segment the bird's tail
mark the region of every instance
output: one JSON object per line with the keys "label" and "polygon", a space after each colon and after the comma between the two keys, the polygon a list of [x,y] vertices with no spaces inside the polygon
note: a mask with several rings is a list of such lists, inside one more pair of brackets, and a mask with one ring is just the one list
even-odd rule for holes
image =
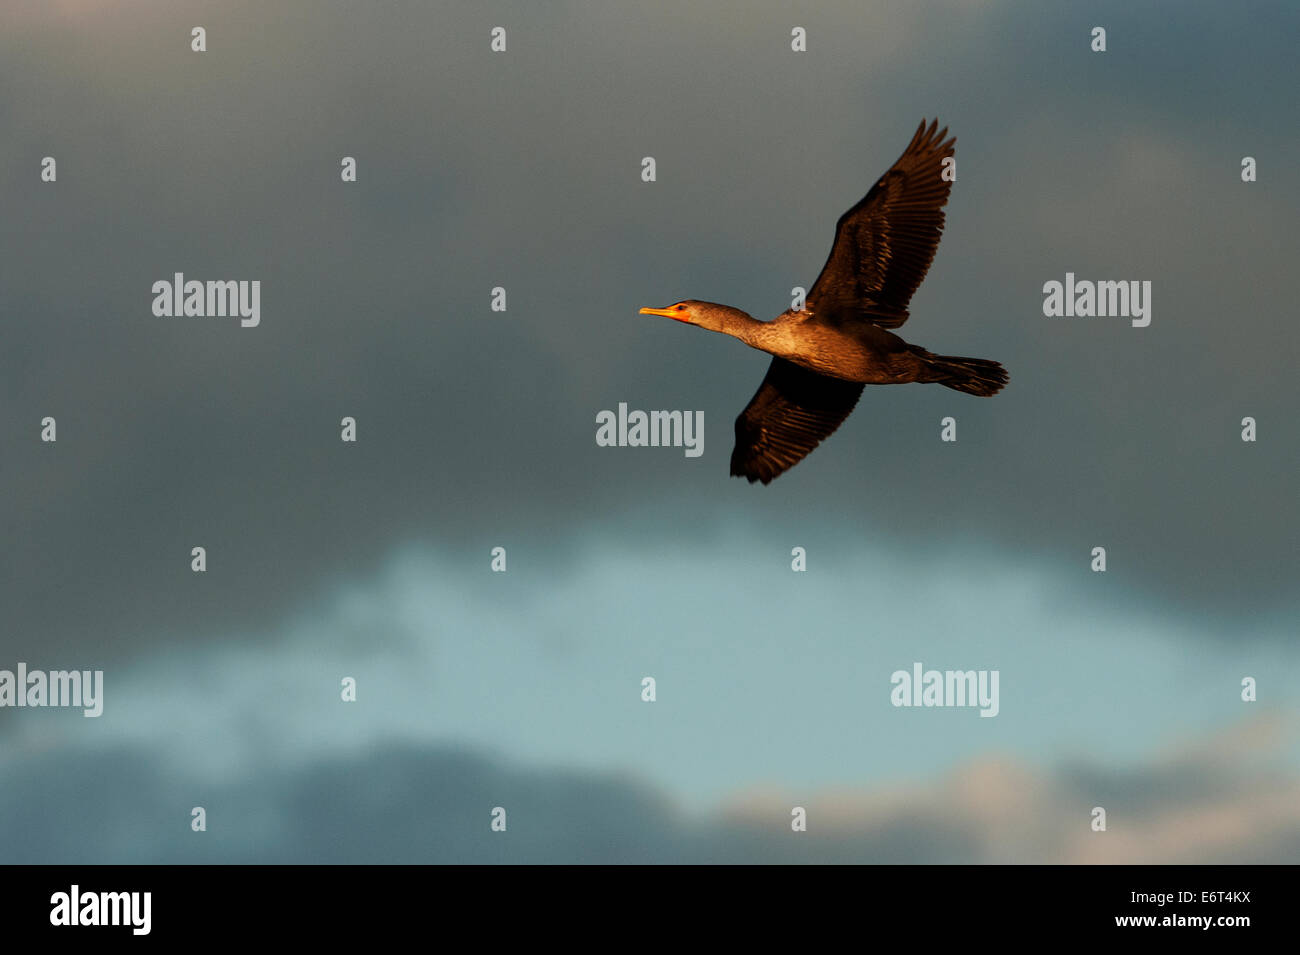
{"label": "bird's tail", "polygon": [[1009,375],[1000,363],[993,360],[937,355],[926,352],[921,358],[929,375],[920,380],[930,382],[937,382],[961,392],[977,396],[993,396],[1009,381]]}

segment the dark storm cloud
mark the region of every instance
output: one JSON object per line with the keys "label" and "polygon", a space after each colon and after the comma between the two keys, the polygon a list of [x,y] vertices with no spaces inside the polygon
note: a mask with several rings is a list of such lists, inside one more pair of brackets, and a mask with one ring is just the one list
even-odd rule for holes
{"label": "dark storm cloud", "polygon": [[[793,795],[748,795],[720,813],[688,816],[635,777],[513,766],[470,750],[393,745],[301,765],[278,764],[221,783],[192,777],[127,748],[96,751],[78,749],[25,755],[7,762],[0,797],[0,858],[9,863],[704,863],[1289,862],[1300,844],[1299,784],[1293,774],[1264,770],[1241,759],[1239,750],[1251,738],[1281,725],[1273,718],[1238,725],[1212,747],[1182,756],[1175,764],[1187,771],[1174,781],[1167,766],[1157,762],[1120,769],[1084,764],[1062,772],[1032,773],[1001,759],[981,759],[937,781],[915,786]],[[795,835],[789,828],[794,804],[808,810],[808,831]],[[207,832],[192,833],[189,823],[195,805],[207,810]],[[1108,810],[1107,832],[1090,831],[1092,806]],[[506,808],[507,832],[490,831],[491,812],[498,806]]]}
{"label": "dark storm cloud", "polygon": [[[367,574],[398,544],[417,538],[484,563],[488,547],[508,540],[555,574],[592,534],[656,541],[694,534],[703,544],[728,520],[759,525],[779,554],[795,534],[833,553],[866,541],[922,552],[968,547],[974,560],[1041,560],[1081,575],[1095,543],[1112,553],[1105,600],[1163,601],[1170,613],[1232,621],[1293,607],[1296,332],[1291,270],[1296,186],[1283,165],[1295,151],[1294,92],[1282,70],[1298,13],[1262,7],[1256,17],[1180,7],[1178,22],[1117,4],[1081,15],[1025,3],[992,9],[845,6],[808,12],[812,52],[789,54],[789,12],[749,5],[611,9],[593,3],[453,10],[422,4],[180,4],[25,13],[0,38],[3,305],[0,602],[6,612],[0,650],[38,665],[72,647],[91,656],[263,624],[337,580]],[[836,219],[894,159],[920,116],[937,114],[957,133],[959,170],[945,240],[904,333],[935,351],[1000,358],[1013,375],[1007,393],[984,403],[938,388],[872,389],[842,431],[806,463],[764,490],[726,478],[732,420],[759,382],[767,359],[723,338],[635,316],[636,307],[691,296],[728,301],[766,317],[784,309],[791,285],[812,283]],[[621,401],[638,408],[701,408],[707,416],[705,457],[595,448],[594,414]],[[1153,325],[1043,318],[1040,286],[1070,270],[1084,277],[1152,280]],[[150,285],[173,274],[262,281],[262,326],[245,330],[228,320],[153,318]],[[1261,182],[1243,186],[1236,170],[1242,154],[1260,157]],[[1086,51],[1093,19],[1110,27],[1110,53]],[[489,27],[509,28],[510,53],[488,53]],[[938,419],[958,416],[959,444],[938,442]],[[36,181],[43,155],[59,159],[58,185]],[[58,445],[36,441],[42,416],[59,419]],[[189,573],[189,548],[208,547],[210,572]],[[359,419],[357,446],[337,440],[343,414]],[[358,157],[360,182],[338,182],[341,156]],[[1258,417],[1261,442],[1242,445],[1238,421]],[[638,181],[641,156],[657,156],[659,183]],[[207,27],[209,53],[189,52],[189,28]],[[492,286],[509,289],[508,313],[487,310]]]}
{"label": "dark storm cloud", "polygon": [[[909,850],[922,853],[911,861],[940,861],[939,852],[925,852],[925,834],[908,825],[842,846],[827,835],[793,848],[779,830],[767,835],[748,824],[725,822],[705,827],[686,818],[656,794],[634,780],[553,770],[533,771],[504,767],[475,753],[388,746],[358,758],[273,770],[231,785],[211,785],[177,775],[130,751],[37,757],[11,769],[0,802],[12,823],[0,835],[0,857],[9,863],[192,862],[227,863],[465,863],[506,862],[637,863],[772,861],[851,861],[861,852],[887,852],[902,859]],[[190,810],[198,804],[208,812],[208,832],[190,831]],[[490,831],[491,811],[498,805],[507,809],[506,836]]]}

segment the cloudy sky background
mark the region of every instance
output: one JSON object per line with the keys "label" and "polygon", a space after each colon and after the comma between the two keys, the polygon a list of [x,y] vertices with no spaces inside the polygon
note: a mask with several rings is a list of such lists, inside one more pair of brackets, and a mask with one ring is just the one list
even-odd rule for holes
{"label": "cloudy sky background", "polygon": [[[1296,99],[1289,49],[1300,15],[1282,4],[1066,9],[1029,4],[745,4],[107,3],[65,0],[0,10],[0,306],[1,667],[105,669],[105,714],[0,709],[0,857],[20,861],[544,861],[1295,861],[1300,843],[1297,654],[1294,256]],[[958,177],[940,250],[903,333],[931,350],[1002,360],[1012,384],[991,402],[935,387],[870,389],[840,433],[767,489],[727,478],[732,421],[760,381],[768,359],[722,337],[636,315],[637,308],[698,296],[771,317],[818,274],[837,218],[898,155],[922,116],[937,116],[957,135]],[[891,707],[889,674],[917,660],[937,668],[1001,670],[1001,715]],[[179,271],[198,279],[261,279],[262,323],[153,317],[151,283]],[[1041,286],[1065,275],[1153,282],[1153,323],[1043,317]],[[596,411],[631,406],[705,411],[705,453],[595,447]],[[810,808],[807,838],[788,832],[791,805]],[[487,832],[493,805],[508,807],[508,834]],[[1107,807],[1111,832],[1088,832],[1092,806]],[[338,441],[341,416],[358,418],[358,444]],[[1259,679],[1260,703],[1239,701],[1241,677]],[[188,831],[193,805],[209,808],[209,832]],[[507,547],[509,573],[490,573],[489,549]],[[809,52],[789,52],[791,26],[808,28]],[[343,155],[358,157],[359,182],[338,181]],[[1239,181],[1243,155],[1259,159],[1259,183]],[[58,444],[38,441],[43,416],[58,418]],[[509,52],[490,54],[488,33],[506,26]],[[1108,53],[1088,50],[1093,25],[1108,28]],[[958,418],[958,443],[938,441],[943,416]],[[341,677],[358,679],[358,703],[339,702]],[[45,155],[58,159],[58,184],[38,182]],[[808,549],[808,573],[790,573],[791,547]],[[1108,547],[1107,574],[1088,570],[1095,545]],[[188,569],[195,544],[208,548],[208,573]],[[1243,416],[1259,420],[1259,442],[1240,442]],[[208,29],[208,53],[189,51],[194,25]],[[658,182],[639,181],[644,155],[657,157]],[[508,288],[509,311],[489,311],[495,285]],[[658,679],[658,702],[640,702],[644,675]]]}

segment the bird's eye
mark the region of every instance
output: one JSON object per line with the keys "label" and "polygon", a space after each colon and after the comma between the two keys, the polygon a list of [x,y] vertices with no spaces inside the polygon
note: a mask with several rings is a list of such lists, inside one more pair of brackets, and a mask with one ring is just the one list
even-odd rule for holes
{"label": "bird's eye", "polygon": [[676,311],[681,311],[686,310],[686,306],[684,305],[680,305],[676,306]]}

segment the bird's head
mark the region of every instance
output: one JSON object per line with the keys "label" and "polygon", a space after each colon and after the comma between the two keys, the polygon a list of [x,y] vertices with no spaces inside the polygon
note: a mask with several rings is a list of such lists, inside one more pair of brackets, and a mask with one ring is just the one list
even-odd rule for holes
{"label": "bird's head", "polygon": [[641,308],[639,313],[667,317],[712,331],[722,332],[739,317],[749,318],[743,311],[723,305],[696,300],[685,300],[663,308]]}

